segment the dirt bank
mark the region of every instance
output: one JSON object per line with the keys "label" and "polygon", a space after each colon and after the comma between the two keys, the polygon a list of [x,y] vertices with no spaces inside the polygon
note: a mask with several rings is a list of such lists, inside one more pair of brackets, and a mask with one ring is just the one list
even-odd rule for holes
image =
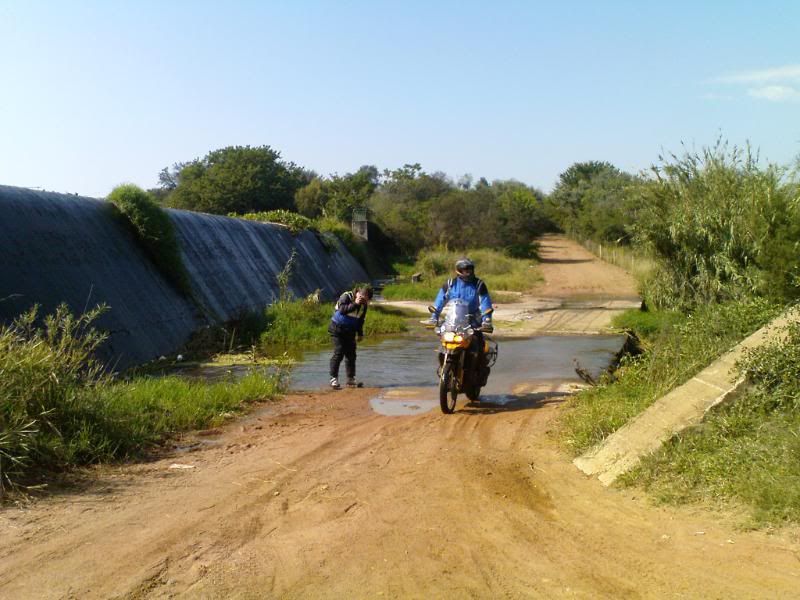
{"label": "dirt bank", "polygon": [[[795,597],[800,586],[800,543],[788,532],[770,535],[737,530],[735,518],[699,509],[654,508],[636,493],[608,489],[581,474],[548,436],[564,396],[543,386],[505,407],[466,407],[447,417],[435,412],[417,416],[385,417],[371,411],[368,400],[378,392],[373,389],[289,396],[222,430],[189,436],[183,443],[194,448],[174,452],[149,463],[96,469],[76,487],[25,507],[5,508],[0,514],[0,598],[337,598],[710,597],[714,598]],[[553,256],[551,264],[556,272],[586,265]],[[556,237],[552,247],[561,247],[567,257],[578,250]],[[573,295],[583,298],[585,290],[575,287]]]}

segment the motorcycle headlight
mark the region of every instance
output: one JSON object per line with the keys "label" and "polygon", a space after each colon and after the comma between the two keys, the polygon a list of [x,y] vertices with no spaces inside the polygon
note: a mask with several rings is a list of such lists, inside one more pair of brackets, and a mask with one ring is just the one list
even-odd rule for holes
{"label": "motorcycle headlight", "polygon": [[453,332],[445,332],[443,336],[443,340],[447,342],[451,342],[455,340],[456,334]]}
{"label": "motorcycle headlight", "polygon": [[463,336],[459,334],[455,334],[452,341],[459,343],[462,341],[463,341]]}

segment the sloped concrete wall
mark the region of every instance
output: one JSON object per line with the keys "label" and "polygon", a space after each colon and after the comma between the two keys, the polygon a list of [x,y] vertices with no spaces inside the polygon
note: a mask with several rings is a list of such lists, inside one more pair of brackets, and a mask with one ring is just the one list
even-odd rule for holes
{"label": "sloped concrete wall", "polygon": [[368,276],[343,246],[330,253],[312,231],[293,237],[284,227],[183,211],[170,210],[198,304],[182,296],[156,269],[141,250],[127,226],[106,201],[0,185],[0,321],[7,323],[35,304],[41,305],[43,314],[51,312],[61,303],[66,303],[76,314],[103,302],[111,308],[97,323],[111,335],[101,358],[114,367],[122,369],[179,349],[197,328],[209,323],[226,321],[248,310],[259,310],[276,299],[279,293],[276,275],[283,269],[294,247],[298,253],[290,290],[299,298],[320,289],[323,298],[332,298],[356,281],[365,281]]}
{"label": "sloped concrete wall", "polygon": [[284,269],[294,249],[296,253],[289,289],[294,296],[300,298],[319,290],[323,298],[332,298],[346,289],[354,282],[367,281],[367,275],[359,264],[338,241],[335,250],[328,250],[315,233],[306,231],[295,237],[283,226],[186,211],[170,210],[169,215],[175,225],[184,260],[194,290],[201,304],[218,320],[227,321],[246,311],[259,310],[276,300],[280,294],[276,276]]}

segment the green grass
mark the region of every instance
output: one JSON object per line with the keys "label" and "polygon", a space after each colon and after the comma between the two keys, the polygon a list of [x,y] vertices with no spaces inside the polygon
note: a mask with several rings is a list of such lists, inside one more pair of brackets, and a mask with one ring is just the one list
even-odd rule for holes
{"label": "green grass", "polygon": [[113,189],[107,199],[117,209],[132,228],[140,245],[159,270],[173,285],[187,296],[192,296],[191,284],[181,256],[173,224],[165,210],[156,203],[147,192],[132,184],[124,184]]}
{"label": "green grass", "polygon": [[76,466],[139,455],[151,445],[178,431],[217,424],[249,402],[274,397],[285,386],[284,369],[255,370],[240,380],[211,383],[194,382],[172,377],[159,378],[137,377],[127,380],[116,380],[92,357],[107,337],[93,328],[93,322],[105,309],[101,307],[76,318],[62,305],[55,313],[40,320],[36,309],[24,314],[11,325],[0,328],[0,494],[20,484],[27,485],[43,472],[53,472]]}
{"label": "green grass", "polygon": [[[462,256],[468,256],[476,263],[476,275],[485,281],[494,302],[508,303],[519,299],[515,294],[502,294],[503,291],[524,292],[533,289],[542,279],[535,262],[529,259],[512,258],[499,251],[488,249],[474,249],[461,253],[440,249],[421,252],[414,265],[396,264],[395,269],[400,275],[397,282],[386,286],[383,291],[383,296],[388,300],[415,300],[433,302],[440,287],[447,279],[455,277],[454,268],[455,261]],[[410,275],[414,273],[422,273],[423,280],[418,283],[410,283]]]}
{"label": "green grass", "polygon": [[615,375],[615,381],[606,381],[575,396],[571,399],[562,418],[562,438],[576,455],[586,451],[622,426],[663,395],[692,376],[753,331],[764,324],[777,313],[778,308],[763,301],[706,306],[689,315],[663,314],[656,313],[650,318],[628,312],[618,323],[641,321],[646,325],[638,334],[642,339],[647,352],[637,357],[625,357]]}
{"label": "green grass", "polygon": [[[278,302],[267,308],[265,312],[267,325],[260,338],[260,349],[270,355],[280,354],[287,351],[296,351],[328,344],[330,340],[328,328],[334,309],[333,303],[320,303],[308,299],[299,301]],[[376,304],[371,304],[366,317],[364,328],[365,336],[385,334],[401,333],[407,330],[407,318]]]}
{"label": "green grass", "polygon": [[641,484],[658,500],[670,503],[704,502],[717,504],[721,502],[736,503],[749,507],[753,525],[760,526],[800,522],[800,398],[800,325],[795,324],[788,329],[786,339],[748,353],[740,365],[741,370],[748,375],[750,386],[734,400],[713,410],[702,423],[675,436],[657,452],[645,458],[637,469],[625,475],[621,482],[628,485]]}
{"label": "green grass", "polygon": [[229,213],[229,217],[266,223],[275,223],[283,225],[287,227],[294,236],[302,231],[308,229],[314,229],[315,225],[314,221],[298,213],[282,209],[277,210],[247,213],[243,214]]}

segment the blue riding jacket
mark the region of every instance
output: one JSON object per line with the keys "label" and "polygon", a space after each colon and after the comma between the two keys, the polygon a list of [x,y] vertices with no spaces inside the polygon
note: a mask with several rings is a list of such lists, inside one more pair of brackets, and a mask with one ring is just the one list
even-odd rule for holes
{"label": "blue riding jacket", "polygon": [[434,305],[435,312],[432,316],[432,320],[437,320],[441,311],[448,300],[455,299],[462,299],[468,303],[470,312],[477,324],[489,319],[491,315],[483,315],[493,306],[486,284],[481,280],[473,276],[467,280],[457,277],[444,283],[438,293]]}
{"label": "blue riding jacket", "polygon": [[359,304],[355,303],[355,292],[349,291],[341,295],[336,304],[334,313],[331,320],[333,327],[328,329],[333,333],[356,333],[363,337],[363,327],[365,318],[367,311],[367,305]]}

